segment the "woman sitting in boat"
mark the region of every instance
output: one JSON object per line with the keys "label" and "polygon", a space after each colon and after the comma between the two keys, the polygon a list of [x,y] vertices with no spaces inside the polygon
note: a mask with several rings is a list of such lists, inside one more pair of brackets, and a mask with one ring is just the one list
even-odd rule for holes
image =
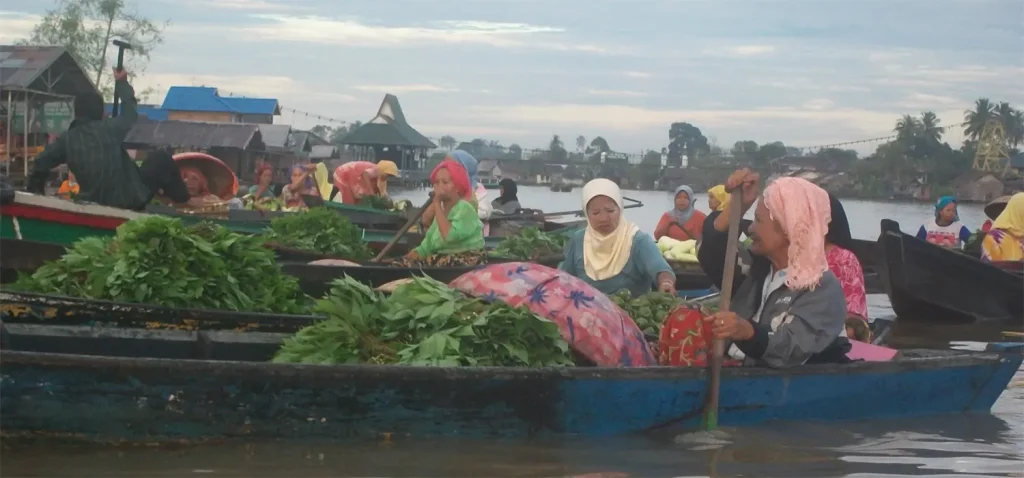
{"label": "woman sitting in boat", "polygon": [[209,190],[208,179],[198,168],[190,167],[181,167],[180,170],[181,177],[185,184],[188,190],[189,196],[194,199],[198,199],[205,203],[219,203],[224,201]]}
{"label": "woman sitting in boat", "polygon": [[623,217],[623,201],[619,187],[611,180],[600,178],[588,182],[582,189],[582,203],[588,224],[585,229],[574,234],[564,247],[564,259],[559,268],[585,281],[608,296],[626,288],[635,297],[655,290],[675,294],[675,274],[658,249],[654,239]]}
{"label": "woman sitting in boat", "polygon": [[961,249],[971,236],[971,231],[959,221],[956,199],[952,196],[943,196],[938,199],[935,206],[934,218],[921,226],[917,232],[916,237],[941,247],[952,249]]}
{"label": "woman sitting in boat", "polygon": [[290,183],[285,185],[282,189],[281,196],[281,200],[285,209],[294,211],[308,209],[303,196],[311,196],[320,197],[319,191],[312,176],[313,165],[297,165],[292,166],[290,173]]}
{"label": "woman sitting in boat", "polygon": [[[780,178],[767,187],[759,202],[759,174],[743,169],[732,174],[727,182],[727,188],[742,188],[742,214],[757,202],[754,221],[750,229],[752,244],[749,251],[741,251],[741,263],[736,270],[731,311],[722,311],[704,318],[712,328],[712,337],[732,342],[745,358],[745,364],[759,364],[780,368],[810,363],[846,362],[850,345],[845,336],[846,309],[842,286],[828,267],[825,239],[830,219],[830,201],[827,193],[818,186],[799,178]],[[701,257],[720,256],[717,261],[701,261],[703,268],[724,264],[728,226],[705,228]],[[727,223],[730,210],[721,212]]]}
{"label": "woman sitting in boat", "polygon": [[982,259],[991,262],[1015,262],[1024,261],[1024,193],[1017,193],[1010,198],[1003,210],[993,222],[990,230],[986,235],[982,243]]}
{"label": "woman sitting in boat", "polygon": [[[471,194],[467,199],[478,213],[478,218],[484,221],[490,218],[492,211],[490,203],[486,202],[487,191],[485,187],[477,181],[477,174],[478,162],[472,155],[465,151],[461,150],[454,150],[446,156],[445,160],[451,160],[460,164],[466,172],[469,178]],[[434,211],[428,210],[423,213],[422,221],[423,227],[428,228],[432,224]],[[489,226],[485,221],[484,226],[484,235],[489,234]]]}
{"label": "woman sitting in boat", "polygon": [[697,211],[693,204],[694,194],[692,188],[683,184],[675,190],[674,203],[674,209],[667,212],[662,216],[654,231],[654,239],[659,240],[663,235],[681,241],[690,240],[701,241],[702,233],[706,216],[703,212]]}
{"label": "woman sitting in boat", "polygon": [[69,171],[67,178],[60,186],[57,195],[62,199],[68,200],[72,199],[80,193],[80,187],[73,172]]}
{"label": "woman sitting in boat", "polygon": [[500,192],[500,196],[492,201],[491,205],[494,211],[506,214],[513,214],[522,207],[517,196],[517,185],[515,181],[506,177],[499,182]]}
{"label": "woman sitting in boat", "polygon": [[273,209],[273,203],[277,198],[274,192],[273,177],[273,171],[270,164],[262,163],[257,166],[255,173],[255,179],[256,183],[250,187],[247,193],[243,198],[243,202],[249,207],[253,209]]}
{"label": "woman sitting in boat", "polygon": [[868,317],[867,312],[866,291],[862,265],[856,255],[852,252],[853,240],[847,217],[840,201],[833,195],[829,194],[831,217],[825,239],[826,260],[830,271],[836,276],[842,288],[846,302],[847,317],[855,317],[867,322]]}
{"label": "woman sitting in boat", "polygon": [[420,245],[405,256],[405,263],[410,265],[424,262],[433,266],[479,263],[484,256],[484,245],[483,227],[475,209],[468,200],[472,193],[468,175],[460,163],[446,158],[432,172],[430,178],[433,188],[433,199],[426,212],[431,212],[435,219],[426,232]]}

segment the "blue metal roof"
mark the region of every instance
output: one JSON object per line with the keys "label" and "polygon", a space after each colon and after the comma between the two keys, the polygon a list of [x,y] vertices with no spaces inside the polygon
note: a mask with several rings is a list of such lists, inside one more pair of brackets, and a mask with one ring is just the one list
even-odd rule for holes
{"label": "blue metal roof", "polygon": [[263,114],[274,115],[279,114],[277,99],[234,97],[225,97],[219,96],[216,88],[210,87],[172,86],[168,91],[162,106],[163,110],[174,111],[228,112],[242,114]]}
{"label": "blue metal roof", "polygon": [[[168,119],[168,111],[160,108],[159,106],[153,105],[138,105],[137,110],[139,115],[148,117],[150,120],[159,121],[164,121]],[[109,115],[112,111],[112,104],[105,104],[105,113]]]}

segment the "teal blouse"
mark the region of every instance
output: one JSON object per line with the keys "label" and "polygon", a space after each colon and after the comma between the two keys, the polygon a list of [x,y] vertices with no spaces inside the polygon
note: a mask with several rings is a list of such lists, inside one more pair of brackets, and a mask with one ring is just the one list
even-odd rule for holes
{"label": "teal blouse", "polygon": [[559,265],[559,269],[583,280],[605,294],[610,295],[627,288],[634,297],[642,295],[652,291],[657,287],[657,277],[660,272],[674,272],[658,249],[656,244],[650,235],[641,231],[637,232],[634,238],[629,258],[623,269],[618,275],[600,281],[591,279],[586,273],[584,265],[583,242],[586,230],[581,230],[574,234],[569,240],[564,249],[564,261]]}

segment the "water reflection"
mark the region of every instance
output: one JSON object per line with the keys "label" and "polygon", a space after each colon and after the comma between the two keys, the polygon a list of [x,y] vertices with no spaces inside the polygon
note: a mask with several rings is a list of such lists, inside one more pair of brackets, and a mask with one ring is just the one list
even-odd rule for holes
{"label": "water reflection", "polygon": [[537,477],[582,475],[646,477],[713,476],[839,477],[844,476],[1011,476],[1022,469],[1020,401],[1016,411],[1005,416],[983,415],[955,415],[938,418],[890,420],[832,424],[777,424],[765,427],[699,432],[669,437],[637,437],[543,441],[404,440],[325,445],[271,442],[218,444],[176,449],[98,449],[89,447],[8,445],[3,452],[4,476],[31,477],[172,477],[191,476],[228,477],[346,477],[371,476],[422,477]]}

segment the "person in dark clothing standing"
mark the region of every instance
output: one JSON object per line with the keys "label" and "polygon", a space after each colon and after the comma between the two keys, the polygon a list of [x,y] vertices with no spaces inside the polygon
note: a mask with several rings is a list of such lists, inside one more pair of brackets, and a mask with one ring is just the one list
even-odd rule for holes
{"label": "person in dark clothing standing", "polygon": [[51,169],[66,163],[78,180],[80,191],[76,199],[124,209],[141,210],[150,202],[154,195],[161,192],[175,202],[188,203],[190,198],[177,166],[169,154],[154,154],[138,168],[123,148],[123,143],[138,118],[134,90],[128,82],[126,70],[114,69],[115,93],[121,100],[122,110],[119,117],[103,119],[104,106],[101,97],[93,95],[78,96],[75,100],[75,119],[68,130],[36,157],[27,188],[30,193],[43,194]]}

